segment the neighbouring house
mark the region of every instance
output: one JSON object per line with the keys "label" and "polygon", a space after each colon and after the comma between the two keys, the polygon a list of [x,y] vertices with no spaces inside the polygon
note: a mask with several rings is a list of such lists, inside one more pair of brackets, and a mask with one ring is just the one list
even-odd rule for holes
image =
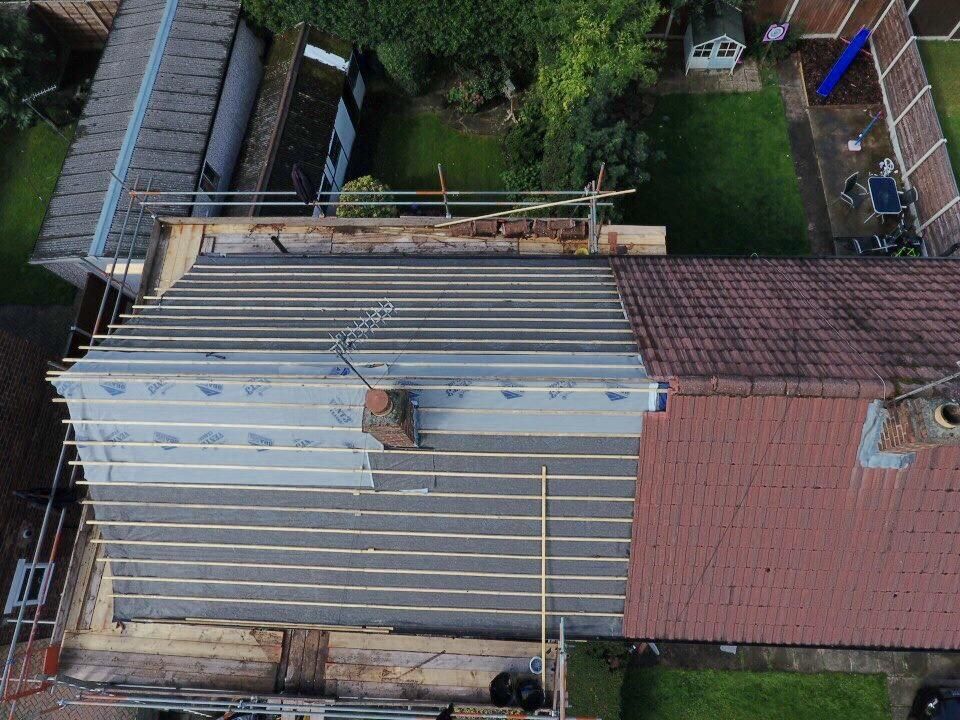
{"label": "neighbouring house", "polygon": [[733,72],[746,46],[742,11],[721,0],[716,0],[706,4],[702,14],[689,23],[683,37],[683,44],[685,63],[685,72],[692,70],[728,70]]}
{"label": "neighbouring house", "polygon": [[[264,79],[241,160],[236,174],[235,189],[246,191],[289,191],[294,188],[291,176],[294,164],[299,164],[317,188],[319,197],[338,192],[345,179],[357,131],[365,90],[360,58],[349,43],[324,33],[306,24],[301,24],[275,37],[267,59]],[[263,214],[276,216],[295,214],[297,208],[269,206],[261,203],[270,197],[260,196],[260,205],[232,206],[232,214],[241,215]],[[314,207],[304,206],[304,213],[311,214]],[[275,199],[290,202],[290,197]]]}
{"label": "neighbouring house", "polygon": [[[135,291],[154,222],[151,212],[145,212],[126,194],[130,189],[180,192],[211,188],[220,189],[229,183],[261,74],[261,43],[239,18],[240,0],[164,0],[124,0],[117,12],[72,143],[49,206],[30,262],[46,267],[81,288],[90,273],[106,278],[118,257],[122,269],[130,255],[133,260],[126,283]],[[166,214],[186,214],[188,207],[169,207]]]}
{"label": "neighbouring house", "polygon": [[[62,406],[54,403],[45,375],[48,357],[42,349],[28,341],[0,330],[0,430],[3,438],[4,458],[0,471],[0,594],[3,609],[0,619],[0,642],[9,642],[11,626],[8,620],[15,617],[23,604],[31,615],[38,602],[45,574],[50,573],[48,596],[58,597],[63,590],[64,572],[57,573],[49,565],[50,541],[44,544],[33,584],[27,589],[26,584],[44,513],[43,506],[14,493],[35,493],[35,498],[42,496],[54,471],[64,436]],[[70,513],[70,526],[60,548],[59,561],[69,558],[72,536],[76,531],[77,513]]]}

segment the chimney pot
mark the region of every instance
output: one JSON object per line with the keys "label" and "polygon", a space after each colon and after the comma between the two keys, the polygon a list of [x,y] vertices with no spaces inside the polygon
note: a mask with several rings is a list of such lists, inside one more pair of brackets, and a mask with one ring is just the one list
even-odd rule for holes
{"label": "chimney pot", "polygon": [[365,405],[368,410],[375,415],[381,416],[389,413],[392,403],[389,395],[385,390],[373,389],[367,392],[365,400]]}
{"label": "chimney pot", "polygon": [[904,453],[960,444],[960,405],[954,400],[949,400],[942,397],[913,397],[894,404],[887,408],[887,417],[881,431],[879,449],[884,452]]}

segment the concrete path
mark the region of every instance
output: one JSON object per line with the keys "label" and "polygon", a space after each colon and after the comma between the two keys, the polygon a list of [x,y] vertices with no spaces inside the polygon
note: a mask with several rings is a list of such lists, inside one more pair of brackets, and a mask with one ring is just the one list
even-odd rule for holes
{"label": "concrete path", "polygon": [[688,75],[683,72],[682,60],[671,62],[669,57],[656,83],[650,90],[656,94],[685,93],[738,93],[760,91],[763,86],[757,62],[751,58],[745,60],[731,75],[729,71],[691,71]]}
{"label": "concrete path", "polygon": [[811,673],[819,672],[878,673],[887,675],[887,687],[893,720],[906,720],[915,692],[921,685],[960,679],[960,653],[907,651],[882,651],[804,648],[776,646],[740,646],[735,654],[721,652],[718,645],[683,643],[657,643],[661,652],[660,663],[668,666],[693,669],[772,670]]}
{"label": "concrete path", "polygon": [[808,117],[806,93],[798,54],[794,53],[778,66],[781,96],[784,104],[788,127],[788,134],[801,196],[807,218],[809,240],[812,255],[830,255],[834,253],[830,220],[817,160],[814,140]]}

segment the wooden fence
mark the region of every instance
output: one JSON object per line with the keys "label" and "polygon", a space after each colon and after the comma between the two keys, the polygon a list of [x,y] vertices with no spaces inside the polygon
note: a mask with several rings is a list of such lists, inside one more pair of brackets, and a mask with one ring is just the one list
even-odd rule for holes
{"label": "wooden fence", "polygon": [[[756,0],[746,4],[745,11],[757,25],[764,26],[771,22],[791,22],[801,27],[806,37],[836,38],[852,36],[861,26],[872,26],[889,4],[889,0]],[[960,0],[908,0],[907,12],[916,34],[923,39],[960,39]],[[666,13],[653,29],[652,35],[671,38],[681,38],[686,27],[686,17],[682,11]]]}
{"label": "wooden fence", "polygon": [[914,32],[904,0],[892,0],[879,19],[870,40],[883,94],[887,123],[901,170],[901,177],[907,186],[917,188],[921,196],[916,205],[919,226],[931,255],[940,254],[954,242],[960,240],[960,194],[947,150],[946,143],[917,44],[917,36]]}
{"label": "wooden fence", "polygon": [[29,5],[32,11],[41,18],[67,47],[78,50],[100,49],[104,46],[119,6],[119,0],[33,0]]}

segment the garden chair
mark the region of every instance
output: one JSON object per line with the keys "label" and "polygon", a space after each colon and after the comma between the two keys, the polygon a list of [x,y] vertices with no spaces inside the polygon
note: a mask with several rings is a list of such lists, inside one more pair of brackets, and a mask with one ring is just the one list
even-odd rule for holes
{"label": "garden chair", "polygon": [[900,204],[905,208],[917,202],[919,198],[919,190],[915,187],[911,187],[910,189],[899,192]]}
{"label": "garden chair", "polygon": [[846,179],[843,190],[840,194],[840,199],[850,206],[853,209],[857,209],[868,196],[867,189],[858,182],[859,172],[855,172]]}

